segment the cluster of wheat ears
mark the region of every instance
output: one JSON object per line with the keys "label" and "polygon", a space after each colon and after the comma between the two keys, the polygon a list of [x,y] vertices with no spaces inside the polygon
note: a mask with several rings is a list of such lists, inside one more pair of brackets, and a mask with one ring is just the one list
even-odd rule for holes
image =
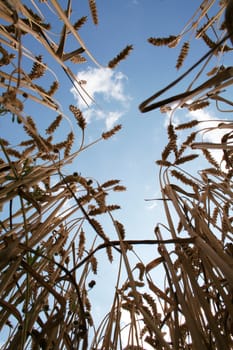
{"label": "cluster of wheat ears", "polygon": [[[55,134],[65,117],[55,97],[60,85],[52,68],[55,64],[61,68],[84,99],[88,93],[72,71],[74,65],[90,60],[99,65],[80,37],[79,30],[86,22],[87,16],[74,20],[72,16],[72,1],[32,1],[30,9],[23,1],[0,0],[0,23],[0,119],[10,128],[14,122],[26,137],[15,146],[7,139],[0,137],[0,207],[1,211],[0,230],[0,350],[110,349],[139,350],[150,348],[157,349],[233,349],[233,263],[232,168],[233,160],[232,131],[233,121],[221,119],[215,126],[196,120],[177,125],[172,122],[172,114],[179,107],[196,110],[215,103],[219,112],[229,111],[233,104],[222,92],[229,90],[233,82],[232,67],[214,66],[205,74],[213,56],[217,56],[220,63],[222,55],[231,55],[232,47],[228,45],[232,26],[232,1],[204,0],[179,34],[163,38],[148,38],[149,43],[157,46],[166,45],[171,48],[183,43],[176,65],[177,69],[181,67],[189,51],[191,38],[201,38],[206,43],[208,52],[192,69],[201,67],[186,91],[159,102],[152,102],[188,74],[190,70],[168,86],[141,103],[140,108],[143,113],[156,108],[172,113],[168,129],[168,143],[157,163],[160,167],[161,199],[168,222],[156,224],[152,239],[148,241],[127,241],[123,224],[115,219],[113,212],[120,207],[115,204],[107,204],[106,197],[111,191],[125,191],[119,180],[113,179],[101,184],[74,172],[69,175],[63,171],[65,166],[72,163],[80,153],[98,142],[104,142],[121,129],[121,124],[102,134],[89,145],[84,137],[87,126],[83,112],[74,105],[69,106],[72,129],[63,140],[57,140]],[[96,325],[89,294],[95,283],[92,277],[97,271],[99,250],[104,250],[111,264],[115,254],[120,257],[118,277],[112,298],[112,306],[103,321]],[[43,106],[54,118],[43,133],[32,116],[27,116],[27,106]],[[141,255],[136,266],[132,266],[127,254],[140,244],[155,245],[155,256],[148,264]],[[117,239],[111,241],[100,221],[105,216],[110,218]],[[187,166],[203,156],[206,160],[206,167],[193,174],[189,173]],[[131,52],[132,46],[128,45],[107,65],[112,69]],[[204,142],[203,135],[219,131],[223,131],[221,141],[217,143]],[[88,1],[93,24],[98,25],[98,11],[94,0]],[[211,154],[212,149],[222,150],[222,164],[218,163]],[[164,274],[164,288],[158,285],[155,278],[157,269]],[[46,5],[55,21],[48,24],[42,10]],[[75,41],[77,49],[66,53],[66,42]],[[52,35],[54,22],[60,26],[60,38]],[[120,285],[122,265],[127,273],[126,282]],[[195,88],[191,87],[201,75],[205,82]],[[74,152],[72,148],[76,135],[81,142]],[[36,54],[30,44],[30,37],[37,41]],[[122,326],[122,316],[126,312],[130,321]],[[217,11],[213,16],[208,15],[214,4]],[[38,46],[47,56],[38,54]],[[47,86],[51,75],[55,79]],[[175,107],[170,106],[170,102],[177,102]],[[50,68],[46,61],[54,62]]]}

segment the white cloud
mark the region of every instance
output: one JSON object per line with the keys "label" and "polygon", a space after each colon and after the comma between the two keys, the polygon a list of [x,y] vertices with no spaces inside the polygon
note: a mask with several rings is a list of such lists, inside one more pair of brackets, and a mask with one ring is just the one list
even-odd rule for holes
{"label": "white cloud", "polygon": [[[219,119],[217,119],[209,112],[205,110],[201,109],[202,110],[190,111],[188,115],[198,120],[203,122],[204,123],[200,123],[197,127],[201,130],[203,130],[202,134],[203,136],[203,142],[220,143],[221,143],[221,139],[225,133],[225,130],[223,129],[216,128],[220,122]],[[222,150],[209,149],[213,156],[220,165],[221,163],[223,154]],[[209,129],[214,128],[211,130]]]}
{"label": "white cloud", "polygon": [[107,129],[111,129],[114,124],[121,118],[122,114],[122,113],[116,111],[114,112],[110,112],[109,111],[108,116],[106,120],[106,127]]}
{"label": "white cloud", "polygon": [[[220,120],[215,117],[213,112],[202,109],[193,111],[189,111],[185,114],[185,118],[191,119],[195,119],[201,122],[195,128],[199,129],[202,136],[201,142],[221,143],[221,138],[225,135],[225,130],[217,128],[217,127],[220,122]],[[184,117],[182,109],[178,107],[177,110],[174,104],[171,111],[166,111],[166,116],[164,124],[166,128],[172,119],[174,124],[179,124],[183,122],[183,117]],[[218,163],[221,164],[222,170],[226,169],[225,168],[223,162],[222,164],[222,159],[223,153],[221,149],[216,149],[210,148],[209,151]],[[193,100],[186,101],[190,103]],[[174,114],[173,107],[175,111]]]}
{"label": "white cloud", "polygon": [[[107,129],[111,128],[122,116],[127,110],[130,99],[130,97],[125,93],[124,84],[128,78],[123,73],[114,71],[108,68],[94,68],[88,67],[87,69],[79,72],[77,78],[82,83],[83,91],[78,84],[77,89],[73,87],[71,90],[77,102],[77,106],[85,112],[85,116],[88,122],[94,119],[105,119],[105,124]],[[104,109],[101,107],[104,106]]]}

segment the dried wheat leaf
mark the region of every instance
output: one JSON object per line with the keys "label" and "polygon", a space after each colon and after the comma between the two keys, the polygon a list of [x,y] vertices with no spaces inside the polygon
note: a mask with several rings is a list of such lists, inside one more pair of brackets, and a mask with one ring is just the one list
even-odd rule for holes
{"label": "dried wheat leaf", "polygon": [[117,220],[114,220],[114,223],[121,238],[123,241],[125,238],[125,229],[122,223]]}
{"label": "dried wheat leaf", "polygon": [[98,263],[96,258],[94,258],[96,257],[92,255],[90,259],[90,262],[92,270],[94,274],[97,274],[97,269]]}
{"label": "dried wheat leaf", "polygon": [[198,157],[200,156],[197,154],[191,154],[189,155],[177,158],[174,163],[174,165],[179,165],[189,161],[191,161],[197,158]]}
{"label": "dried wheat leaf", "polygon": [[109,262],[112,263],[113,261],[112,247],[109,245],[107,246],[106,247],[106,251]]}
{"label": "dried wheat leaf", "polygon": [[[174,125],[170,123],[167,128],[168,137],[169,141],[167,152],[169,151],[169,147],[171,147],[171,150],[174,151],[175,154],[177,154],[177,135],[175,131]],[[164,151],[162,155],[163,157],[164,155]],[[164,160],[166,159],[161,158]]]}
{"label": "dried wheat leaf", "polygon": [[207,76],[211,76],[215,75],[219,72],[220,68],[219,66],[214,66],[207,74]]}
{"label": "dried wheat leaf", "polygon": [[157,46],[161,46],[166,45],[166,46],[175,47],[178,43],[180,39],[180,37],[178,36],[171,35],[168,37],[160,38],[156,38],[152,37],[148,38],[148,42],[152,44],[153,45]]}
{"label": "dried wheat leaf", "polygon": [[30,73],[28,75],[31,80],[37,79],[43,76],[44,75],[47,68],[45,64],[43,63],[42,62],[42,55],[40,55],[35,57],[35,61],[32,68]]}
{"label": "dried wheat leaf", "polygon": [[10,145],[9,141],[5,139],[1,138],[0,141],[1,145],[3,145],[5,147]]}
{"label": "dried wheat leaf", "polygon": [[212,165],[217,169],[219,169],[219,165],[217,161],[214,158],[210,152],[206,149],[201,149],[201,150],[205,157],[211,165]]}
{"label": "dried wheat leaf", "polygon": [[199,124],[199,121],[197,120],[192,120],[192,121],[185,123],[180,124],[174,128],[176,129],[174,130],[181,130],[191,128]]}
{"label": "dried wheat leaf", "polygon": [[78,123],[79,126],[83,131],[86,127],[86,121],[80,109],[73,105],[70,105],[69,108],[70,110],[73,114]]}
{"label": "dried wheat leaf", "polygon": [[119,184],[120,180],[114,179],[110,180],[109,180],[105,182],[100,186],[104,188],[115,186],[113,185],[115,185]]}
{"label": "dried wheat leaf", "polygon": [[191,145],[195,139],[197,134],[197,132],[193,132],[189,134],[186,139],[182,144],[180,148],[177,153],[177,158],[180,158],[181,156],[187,148],[187,147]]}
{"label": "dried wheat leaf", "polygon": [[157,165],[162,166],[168,167],[172,165],[172,163],[168,161],[164,160],[157,160],[156,163]]}
{"label": "dried wheat leaf", "polygon": [[117,192],[121,192],[126,191],[126,187],[121,185],[117,185],[113,187],[113,191]]}
{"label": "dried wheat leaf", "polygon": [[105,206],[101,206],[97,208],[96,207],[92,208],[91,209],[88,214],[92,216],[100,215],[104,213],[109,212],[120,209],[120,206],[118,205],[103,205]]}
{"label": "dried wheat leaf", "polygon": [[82,17],[78,20],[75,22],[73,26],[75,30],[79,30],[86,22],[87,20],[87,16],[84,16]]}
{"label": "dried wheat leaf", "polygon": [[59,126],[62,119],[62,115],[60,115],[62,114],[58,115],[55,119],[46,130],[46,134],[50,134],[54,133],[54,132]]}
{"label": "dried wheat leaf", "polygon": [[188,105],[188,110],[190,111],[194,111],[205,108],[206,107],[210,105],[209,101],[196,101],[192,102],[192,103]]}
{"label": "dried wheat leaf", "polygon": [[152,296],[148,293],[143,293],[143,297],[149,305],[152,311],[153,318],[156,319],[158,316],[157,305],[155,301]]}
{"label": "dried wheat leaf", "polygon": [[86,58],[79,54],[76,55],[71,57],[70,59],[72,63],[77,64],[81,64],[87,62]]}
{"label": "dried wheat leaf", "polygon": [[92,218],[90,218],[89,221],[97,234],[105,241],[109,241],[109,240],[104,231],[101,225],[96,219]]}
{"label": "dried wheat leaf", "polygon": [[1,56],[0,61],[0,67],[2,66],[9,65],[11,63],[12,59],[16,58],[14,54],[9,54],[2,46],[1,44],[0,47],[0,52]]}
{"label": "dried wheat leaf", "polygon": [[119,124],[115,126],[110,130],[106,132],[103,132],[102,134],[102,138],[105,140],[111,137],[116,134],[120,129],[121,131],[122,125]]}
{"label": "dried wheat leaf", "polygon": [[7,146],[6,151],[9,156],[12,156],[16,158],[21,159],[22,154],[18,151],[15,149],[13,149],[8,147]]}
{"label": "dried wheat leaf", "polygon": [[133,49],[133,46],[131,45],[127,45],[121,52],[108,63],[108,67],[110,68],[114,68],[118,65],[120,61],[124,60],[130,53]]}
{"label": "dried wheat leaf", "polygon": [[58,89],[59,87],[59,82],[55,80],[51,85],[49,88],[48,92],[47,90],[47,95],[51,97],[53,96]]}
{"label": "dried wheat leaf", "polygon": [[190,186],[193,187],[194,191],[196,192],[198,190],[198,186],[196,182],[195,182],[190,178],[189,178],[186,176],[181,172],[174,169],[172,170],[171,171],[171,175],[175,177],[179,180],[185,184]]}
{"label": "dried wheat leaf", "polygon": [[70,132],[67,137],[65,147],[64,153],[65,157],[68,157],[70,155],[71,149],[72,148],[75,136],[74,136],[73,132]]}
{"label": "dried wheat leaf", "polygon": [[[172,152],[173,148],[172,144],[171,143],[170,141],[165,147],[162,153],[162,162],[167,162],[167,159],[171,152]],[[159,162],[161,162],[160,160]]]}
{"label": "dried wheat leaf", "polygon": [[98,23],[98,15],[97,8],[95,0],[89,0],[89,6],[91,13],[92,19],[94,24],[97,25]]}
{"label": "dried wheat leaf", "polygon": [[177,60],[176,67],[177,69],[181,68],[184,62],[184,61],[188,54],[190,46],[189,42],[185,42],[182,47],[179,55]]}

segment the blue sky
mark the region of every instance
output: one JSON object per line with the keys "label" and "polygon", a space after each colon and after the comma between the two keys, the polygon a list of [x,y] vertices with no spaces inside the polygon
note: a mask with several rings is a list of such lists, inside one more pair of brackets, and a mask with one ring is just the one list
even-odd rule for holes
{"label": "blue sky", "polygon": [[[88,122],[86,142],[90,142],[98,137],[102,132],[118,123],[123,124],[123,129],[113,138],[105,142],[100,143],[84,152],[77,158],[71,167],[71,171],[79,171],[83,176],[95,178],[101,183],[109,179],[120,179],[127,188],[126,192],[108,196],[111,203],[120,204],[122,209],[114,216],[124,224],[128,239],[154,239],[153,229],[158,222],[165,221],[161,202],[144,200],[160,196],[158,176],[159,167],[155,164],[167,142],[166,129],[167,116],[156,111],[145,114],[140,113],[138,106],[142,101],[173,80],[206,52],[207,48],[200,40],[194,43],[184,67],[178,73],[175,67],[178,54],[181,46],[174,49],[154,47],[146,41],[150,37],[166,37],[170,35],[177,35],[184,27],[187,21],[192,15],[202,1],[172,0],[102,0],[96,1],[99,15],[99,23],[96,27],[92,22],[87,0],[73,1],[73,9],[72,18],[76,19],[88,15],[88,21],[79,32],[86,45],[99,63],[101,67],[97,67],[90,59],[84,64],[72,66],[72,70],[83,83],[83,87],[94,98],[95,103],[86,96],[88,108],[75,92],[63,71],[54,69],[59,78],[62,88],[57,97],[64,109],[65,114],[69,114],[68,104],[76,104],[81,109]],[[106,69],[107,63],[127,45],[133,45],[134,49],[127,59],[114,70]],[[45,117],[43,108],[38,107],[35,118],[43,127],[49,125],[51,121],[49,114]],[[150,260],[153,256],[155,249],[144,247],[139,250],[145,260]],[[168,94],[182,92],[190,80],[186,79]],[[114,267],[114,263],[112,267],[107,267],[99,278],[102,282]],[[178,111],[175,116],[176,120],[187,120],[185,114]],[[3,133],[10,131],[5,129],[4,119],[0,119],[0,127]],[[11,136],[16,143],[16,135],[14,129],[18,125],[12,125]],[[203,118],[208,119],[210,115],[215,116],[211,108],[207,114],[202,114]],[[64,130],[69,129],[71,124],[65,123]],[[100,303],[104,303],[105,298],[102,294]],[[74,43],[70,43],[70,50],[74,49]],[[110,238],[117,239],[114,235],[109,232]],[[45,5],[45,13],[49,13]]]}
{"label": "blue sky", "polygon": [[[138,104],[156,91],[167,85],[205,53],[208,49],[200,40],[194,43],[186,62],[178,73],[175,67],[177,58],[182,44],[173,50],[166,47],[155,47],[147,42],[147,37],[162,37],[179,34],[198,6],[199,2],[162,0],[151,0],[105,1],[97,1],[99,20],[98,27],[92,23],[87,2],[83,1],[77,7],[77,16],[88,15],[88,23],[80,30],[80,34],[88,47],[102,67],[98,67],[90,61],[83,65],[77,65],[77,78],[84,81],[84,87],[95,100],[96,104],[87,98],[88,109],[74,92],[67,89],[67,100],[80,106],[89,123],[89,138],[94,138],[96,133],[102,128],[110,127],[114,124],[119,123],[123,124],[123,130],[113,139],[106,144],[100,144],[79,158],[84,174],[88,177],[88,172],[97,179],[120,178],[128,190],[126,194],[119,194],[117,199],[122,205],[122,210],[119,214],[127,228],[127,235],[134,238],[151,237],[153,228],[156,223],[162,216],[161,206],[156,202],[148,202],[144,199],[159,197],[158,174],[158,168],[153,161],[160,159],[160,155],[167,140],[165,127],[167,117],[158,110],[142,115],[138,109]],[[127,59],[121,62],[115,70],[106,69],[108,62],[128,44],[132,44],[134,49]],[[167,94],[177,93],[188,87],[189,77]],[[183,112],[175,114],[176,121],[186,118]],[[76,17],[76,9],[74,5],[73,17]],[[191,37],[189,33],[185,41]],[[94,158],[95,162],[90,161]],[[209,117],[208,113],[205,118]]]}
{"label": "blue sky", "polygon": [[[83,87],[94,97],[96,104],[87,98],[88,109],[76,94],[67,89],[66,96],[70,103],[77,103],[82,109],[89,123],[88,136],[91,140],[101,129],[110,127],[115,123],[123,124],[123,130],[107,143],[101,143],[80,156],[77,161],[77,167],[84,176],[92,176],[101,181],[118,177],[127,188],[127,192],[118,194],[109,198],[110,202],[115,200],[123,208],[114,215],[125,225],[128,239],[154,239],[153,229],[158,222],[166,222],[162,205],[160,201],[145,201],[145,199],[160,197],[158,174],[159,169],[154,160],[160,159],[160,155],[167,141],[166,130],[167,117],[158,110],[145,115],[139,112],[138,105],[146,98],[172,81],[209,49],[200,40],[194,43],[186,62],[178,73],[175,67],[177,58],[182,44],[173,50],[166,47],[154,47],[147,42],[147,37],[165,37],[178,34],[201,2],[182,0],[131,0],[109,1],[97,1],[99,17],[99,26],[93,26],[86,1],[81,2],[81,10],[77,10],[78,16],[89,14],[87,25],[80,30],[80,34],[90,50],[101,65],[101,69],[90,62],[82,66],[78,65],[76,70],[78,78],[84,81]],[[115,70],[109,70],[105,68],[110,60],[128,44],[132,44],[134,49],[127,59],[120,64]],[[175,114],[175,121],[182,122],[193,116],[198,118],[207,119],[211,117],[217,117],[212,109],[206,111],[189,114],[179,111]],[[155,254],[156,248],[142,247],[135,250],[141,254],[145,262],[151,260]],[[113,266],[106,266],[97,278],[97,282],[104,283],[106,276],[110,276],[116,267],[113,262]],[[182,92],[190,82],[189,77],[167,94]],[[106,294],[102,295],[98,294],[99,302],[96,307],[105,303],[107,291],[110,287],[106,286]],[[208,68],[211,69],[216,63],[215,58]],[[158,280],[162,280],[162,276],[158,276]],[[191,37],[188,33],[186,40]]]}

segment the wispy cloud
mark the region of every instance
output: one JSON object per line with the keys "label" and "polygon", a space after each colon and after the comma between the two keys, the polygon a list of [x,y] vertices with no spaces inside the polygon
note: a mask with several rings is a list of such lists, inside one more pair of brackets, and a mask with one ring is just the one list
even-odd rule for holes
{"label": "wispy cloud", "polygon": [[95,118],[98,119],[105,119],[105,124],[107,129],[111,128],[126,112],[129,105],[130,97],[125,92],[125,85],[127,78],[123,73],[114,71],[108,68],[94,68],[88,67],[87,69],[79,72],[77,78],[82,83],[82,87],[86,91],[82,91],[78,85],[77,89],[73,87],[71,90],[77,102],[77,106],[85,112],[85,116],[89,122]]}

